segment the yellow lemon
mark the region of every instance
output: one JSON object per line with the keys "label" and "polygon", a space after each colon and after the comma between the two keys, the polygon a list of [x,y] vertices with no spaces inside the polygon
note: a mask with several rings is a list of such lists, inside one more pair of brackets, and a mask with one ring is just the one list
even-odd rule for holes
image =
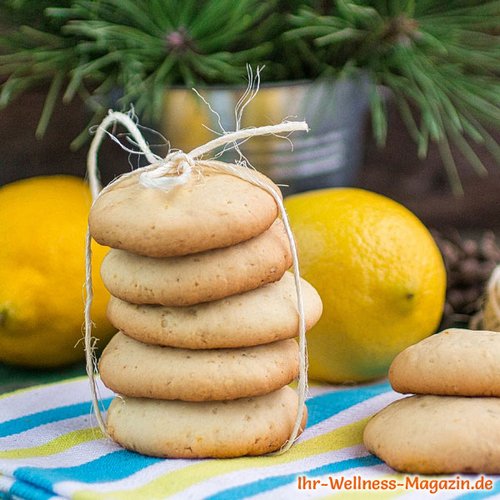
{"label": "yellow lemon", "polygon": [[318,291],[323,301],[324,311],[321,319],[308,335],[309,362],[311,378],[337,383],[360,382],[384,376],[395,355],[407,347],[434,333],[439,323],[444,305],[446,274],[440,253],[429,231],[410,211],[396,202],[380,195],[360,189],[346,188],[334,188],[303,193],[286,198],[285,202],[298,247],[302,274]]}
{"label": "yellow lemon", "polygon": [[[76,345],[82,337],[85,271],[85,237],[91,198],[88,187],[83,180],[68,176],[49,176],[27,179],[0,187],[0,361],[32,367],[50,367],[64,365],[83,358],[83,342]],[[94,282],[94,299],[92,318],[96,325],[95,336],[107,341],[113,331],[105,316],[108,295],[99,277],[99,265],[107,250],[97,244],[93,246]]]}

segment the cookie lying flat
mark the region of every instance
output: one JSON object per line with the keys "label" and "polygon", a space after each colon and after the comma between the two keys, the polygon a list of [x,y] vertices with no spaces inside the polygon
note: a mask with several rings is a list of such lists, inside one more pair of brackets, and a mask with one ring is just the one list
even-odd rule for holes
{"label": "cookie lying flat", "polygon": [[234,246],[181,257],[153,258],[136,255],[122,250],[111,250],[105,257],[101,266],[101,274],[104,284],[111,294],[130,303],[143,304],[159,304],[169,306],[186,306],[219,299],[254,289],[265,284],[279,280],[292,263],[289,244],[281,220],[277,219],[268,230],[256,237]]}
{"label": "cookie lying flat", "polygon": [[[218,300],[187,307],[172,307],[130,304],[112,296],[108,305],[108,318],[115,327],[130,336],[144,343],[192,349],[230,348],[257,345],[295,337],[299,329],[295,284],[293,274],[286,272],[280,280],[248,292]],[[306,324],[306,329],[310,329],[320,318],[322,310],[321,300],[315,289],[306,280],[301,280]]]}
{"label": "cookie lying flat", "polygon": [[[157,400],[125,397],[113,400],[108,411],[107,421],[108,431],[113,439],[126,448],[143,454],[160,457],[185,458],[200,458],[204,457],[225,458],[249,455],[262,455],[279,449],[291,435],[298,409],[298,399],[295,391],[287,386],[272,393],[262,396],[223,402],[203,402],[161,401]],[[307,417],[305,412],[301,428],[305,427]]]}
{"label": "cookie lying flat", "polygon": [[112,339],[103,352],[99,364],[101,378],[105,385],[117,393],[129,396],[162,399],[178,399],[186,401],[204,401],[225,400],[263,395],[287,385],[297,377],[299,367],[298,344],[294,339],[290,339],[253,347],[234,349],[190,350],[149,345],[137,341],[119,332]]}
{"label": "cookie lying flat", "polygon": [[364,432],[364,443],[367,449],[398,471],[429,474],[454,473],[476,473],[495,474],[500,473],[500,398],[474,398],[426,395],[408,397],[391,404],[372,418],[367,425]]}
{"label": "cookie lying flat", "polygon": [[[138,174],[119,181],[97,199],[90,212],[89,223],[92,237],[101,244],[143,255],[154,257],[179,256],[233,245],[256,236],[269,228],[278,215],[277,205],[272,196],[264,190],[235,176],[216,170],[206,162],[198,162],[199,170],[193,172],[186,184],[166,191],[159,189],[143,187],[138,181]],[[261,173],[253,172],[264,182],[280,193],[279,188]],[[245,168],[234,165],[237,170]]]}
{"label": "cookie lying flat", "polygon": [[427,338],[401,352],[394,360],[390,368],[389,377],[392,387],[397,391],[403,393],[473,396],[500,396],[500,333],[496,332],[455,329],[449,329]]}

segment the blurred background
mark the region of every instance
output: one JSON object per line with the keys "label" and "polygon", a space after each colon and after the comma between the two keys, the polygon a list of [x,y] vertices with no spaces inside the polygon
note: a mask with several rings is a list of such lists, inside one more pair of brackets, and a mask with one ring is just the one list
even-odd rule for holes
{"label": "blurred background", "polygon": [[[308,120],[315,138],[303,146],[299,137],[294,139],[310,166],[299,169],[290,157],[288,145],[258,144],[251,158],[261,170],[280,161],[289,172],[288,177],[281,167],[275,168],[276,179],[292,186],[288,191],[348,183],[387,194],[414,210],[428,224],[435,227],[455,226],[463,228],[499,227],[500,213],[494,199],[500,183],[499,155],[498,10],[495,2],[481,1],[325,1],[243,1],[213,0],[204,2],[151,0],[131,1],[57,1],[3,0],[0,28],[2,32],[0,67],[0,138],[1,157],[0,184],[40,174],[69,173],[84,176],[89,125],[97,123],[109,108],[128,110],[132,103],[142,122],[163,133],[174,148],[188,148],[210,138],[202,124],[218,129],[216,121],[190,89],[194,86],[207,97],[229,128],[234,108],[246,85],[248,63],[255,69],[262,65],[261,86],[269,86],[245,112],[243,126],[274,122],[290,116]],[[108,180],[128,168],[127,159],[118,153],[115,145],[107,144],[102,155],[102,176]],[[296,87],[319,81],[327,82],[319,91]],[[155,136],[151,142],[165,142]]]}
{"label": "blurred background", "polygon": [[[498,2],[485,1],[317,1],[189,0],[70,0],[64,1],[2,0],[0,10],[0,187],[25,178],[62,174],[85,177],[89,130],[111,108],[126,111],[133,105],[141,123],[160,132],[163,137],[145,132],[159,154],[166,154],[169,146],[187,150],[211,138],[206,128],[232,130],[236,125],[234,110],[250,79],[247,64],[260,76],[261,91],[245,110],[241,126],[276,123],[286,118],[306,119],[312,128],[308,137],[291,137],[296,149],[291,156],[288,142],[265,139],[243,149],[251,163],[284,185],[283,194],[332,186],[355,186],[381,193],[405,205],[434,231],[448,267],[450,295],[447,308],[450,318],[466,318],[474,312],[488,276],[500,257],[494,236],[500,228],[500,88],[498,74],[500,59]],[[98,160],[104,183],[139,163],[109,140],[103,146]],[[196,87],[220,115],[217,119],[190,89]]]}
{"label": "blurred background", "polygon": [[[432,144],[426,158],[419,159],[416,145],[407,131],[394,105],[388,103],[388,131],[387,142],[384,147],[377,146],[371,130],[370,120],[367,113],[363,122],[365,142],[354,146],[362,152],[361,166],[350,185],[362,187],[387,195],[404,204],[419,216],[428,226],[440,229],[451,227],[459,229],[475,231],[483,228],[500,229],[500,163],[481,146],[476,149],[487,170],[487,175],[479,176],[471,167],[457,148],[452,148],[464,187],[464,195],[454,195],[437,147]],[[45,97],[44,89],[25,92],[24,96],[0,112],[0,145],[1,153],[0,184],[37,175],[66,174],[85,176],[87,150],[85,146],[74,152],[70,148],[70,142],[87,126],[89,118],[84,103],[78,100],[66,105],[57,103],[50,126],[42,139],[35,138],[35,132]],[[109,181],[115,176],[130,169],[127,153],[121,152],[116,144],[109,141],[103,145],[99,161],[103,179]],[[500,140],[500,133],[492,129],[492,136]]]}

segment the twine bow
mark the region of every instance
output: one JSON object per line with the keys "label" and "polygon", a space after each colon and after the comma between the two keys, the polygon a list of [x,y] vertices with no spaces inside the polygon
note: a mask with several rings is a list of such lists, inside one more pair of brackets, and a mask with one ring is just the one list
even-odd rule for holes
{"label": "twine bow", "polygon": [[[306,122],[283,122],[277,125],[247,128],[226,133],[188,153],[173,151],[164,159],[153,154],[136,124],[129,115],[111,110],[97,129],[89,150],[87,161],[88,180],[94,201],[118,182],[139,172],[139,181],[145,188],[168,190],[186,183],[192,174],[193,169],[202,156],[222,146],[233,143],[238,150],[238,143],[252,137],[258,136],[283,134],[295,131],[309,131]],[[220,162],[212,164],[220,170],[243,179],[263,189],[273,197],[278,206],[291,248],[299,318],[299,353],[300,359],[298,385],[298,411],[292,434],[280,451],[284,452],[290,448],[300,432],[307,390],[307,363],[304,310],[297,250],[284,205],[280,195],[268,184],[261,180],[251,168],[240,168]],[[123,175],[102,189],[97,174],[97,156],[100,145],[107,134],[125,150],[134,153],[138,152],[127,148],[113,135],[107,132],[108,127],[119,122],[128,129],[137,145],[151,164]],[[92,323],[90,313],[93,295],[92,287],[91,244],[91,235],[88,229],[86,244],[86,292],[85,315],[85,345],[87,374],[89,378],[94,412],[101,431],[109,437],[100,409],[95,375],[98,371],[94,354],[94,343],[92,339]]]}
{"label": "twine bow", "polygon": [[[153,188],[157,188],[167,190],[174,186],[180,185],[186,183],[190,176],[193,168],[195,164],[195,160],[189,155],[181,151],[175,151],[167,155],[163,163],[153,170],[145,171],[140,174],[139,181],[144,187]],[[176,175],[169,175],[174,171]]]}

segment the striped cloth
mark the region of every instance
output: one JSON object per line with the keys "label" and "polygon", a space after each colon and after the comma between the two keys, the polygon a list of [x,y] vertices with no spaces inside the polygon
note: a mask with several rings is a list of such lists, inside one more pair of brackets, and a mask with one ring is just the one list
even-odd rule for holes
{"label": "striped cloth", "polygon": [[[84,377],[59,383],[15,392],[0,398],[0,497],[41,500],[69,498],[80,500],[102,499],[149,500],[171,498],[182,500],[206,498],[216,500],[231,500],[245,498],[268,499],[323,498],[328,497],[362,499],[372,494],[376,498],[437,498],[430,490],[399,485],[394,491],[359,489],[360,481],[397,481],[402,484],[407,476],[397,474],[365,450],[362,444],[362,431],[368,417],[401,396],[393,392],[385,381],[351,388],[315,386],[310,389],[308,427],[294,447],[288,453],[278,456],[216,460],[155,459],[130,452],[101,437],[91,412],[88,382]],[[491,477],[493,488],[487,491],[456,491],[440,489],[437,496],[441,498],[479,498],[500,496],[500,480]],[[99,387],[105,407],[110,403],[112,395],[105,387]],[[354,481],[348,488],[348,478]]]}

